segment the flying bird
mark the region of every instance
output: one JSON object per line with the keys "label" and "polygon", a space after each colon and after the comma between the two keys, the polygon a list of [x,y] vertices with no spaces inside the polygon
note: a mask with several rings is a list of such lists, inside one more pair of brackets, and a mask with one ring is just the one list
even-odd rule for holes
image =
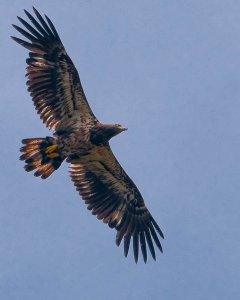
{"label": "flying bird", "polygon": [[135,184],[125,172],[115,157],[109,145],[109,140],[113,137],[126,130],[126,128],[118,124],[109,125],[100,123],[92,111],[85,96],[78,73],[71,59],[68,55],[54,26],[50,19],[45,14],[45,18],[33,7],[35,15],[25,10],[28,22],[18,17],[24,28],[13,25],[16,30],[25,37],[28,41],[13,36],[12,39],[30,51],[27,60],[27,86],[38,114],[47,127],[53,131],[53,135],[42,138],[35,138],[23,139],[20,159],[25,161],[25,171],[35,171],[34,175],[45,179],[58,169],[65,159],[70,165],[69,169],[71,178],[77,190],[87,205],[88,209],[111,228],[117,229],[116,240],[117,247],[124,240],[124,255],[128,255],[130,243],[132,242],[135,262],[138,262],[140,248],[145,264],[147,260],[147,245],[154,260],[156,260],[155,248],[157,247],[162,253],[162,248],[159,237],[164,238],[161,230],[145,205],[143,198]]}

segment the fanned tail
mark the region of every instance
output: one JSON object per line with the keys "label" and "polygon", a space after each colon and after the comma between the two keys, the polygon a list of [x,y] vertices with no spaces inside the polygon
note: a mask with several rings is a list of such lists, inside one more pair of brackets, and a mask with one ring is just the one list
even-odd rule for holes
{"label": "fanned tail", "polygon": [[20,160],[24,160],[26,164],[24,167],[27,172],[31,171],[36,170],[34,174],[35,176],[39,176],[43,179],[48,178],[53,172],[59,168],[64,159],[58,151],[58,146],[56,142],[55,138],[49,137],[44,138],[35,138],[25,139],[21,142],[25,145],[19,150],[24,153],[20,156]]}

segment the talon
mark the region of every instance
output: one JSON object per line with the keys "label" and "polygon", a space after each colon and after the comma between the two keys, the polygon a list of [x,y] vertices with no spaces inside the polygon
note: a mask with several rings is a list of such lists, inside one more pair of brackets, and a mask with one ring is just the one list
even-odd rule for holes
{"label": "talon", "polygon": [[57,149],[58,145],[52,145],[48,147],[47,146],[45,153],[48,154],[53,152]]}
{"label": "talon", "polygon": [[46,155],[48,156],[46,157],[53,158],[59,157],[59,154],[55,152],[51,153]]}

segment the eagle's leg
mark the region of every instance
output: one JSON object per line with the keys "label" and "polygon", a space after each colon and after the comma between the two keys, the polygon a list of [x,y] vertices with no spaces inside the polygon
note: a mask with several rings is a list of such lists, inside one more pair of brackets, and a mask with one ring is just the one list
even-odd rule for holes
{"label": "eagle's leg", "polygon": [[53,144],[53,145],[46,147],[45,154],[46,152],[47,157],[51,158],[55,158],[60,156],[60,154],[56,151],[55,153],[55,150],[57,150],[58,146],[57,144]]}
{"label": "eagle's leg", "polygon": [[56,144],[49,146],[46,148],[46,153],[49,154],[53,152],[57,149],[58,145]]}

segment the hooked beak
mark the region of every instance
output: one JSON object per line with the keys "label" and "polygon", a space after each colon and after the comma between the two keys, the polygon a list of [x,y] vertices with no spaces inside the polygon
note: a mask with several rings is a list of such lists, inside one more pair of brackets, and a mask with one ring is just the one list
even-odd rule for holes
{"label": "hooked beak", "polygon": [[123,126],[121,126],[120,129],[121,131],[125,131],[129,129]]}

